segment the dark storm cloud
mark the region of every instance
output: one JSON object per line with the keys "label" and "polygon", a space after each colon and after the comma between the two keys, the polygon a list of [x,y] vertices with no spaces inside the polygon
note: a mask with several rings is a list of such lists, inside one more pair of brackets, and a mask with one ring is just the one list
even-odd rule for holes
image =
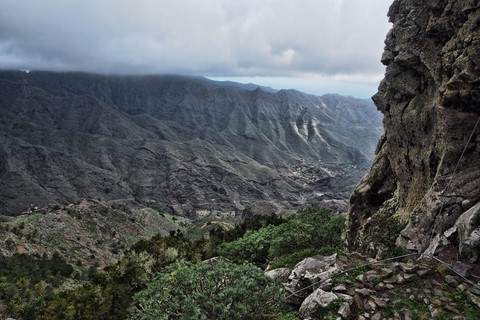
{"label": "dark storm cloud", "polygon": [[317,75],[376,81],[383,71],[379,61],[383,45],[383,40],[388,29],[386,14],[390,0],[244,0],[240,1],[226,0],[141,0],[137,1],[117,0],[1,0],[0,5],[0,68],[9,69],[77,70],[106,73],[178,73],[217,76],[270,76],[297,77]]}

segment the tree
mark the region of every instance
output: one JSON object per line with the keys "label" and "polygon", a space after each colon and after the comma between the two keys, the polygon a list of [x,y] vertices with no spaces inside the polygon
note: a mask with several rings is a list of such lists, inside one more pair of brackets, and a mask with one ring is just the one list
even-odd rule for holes
{"label": "tree", "polygon": [[271,246],[269,250],[269,255],[272,260],[283,255],[290,255],[305,249],[314,248],[318,249],[320,248],[333,250],[332,252],[342,247],[342,234],[345,222],[343,217],[326,209],[311,207],[300,211],[289,219],[288,222],[276,227],[274,236],[271,242]]}
{"label": "tree", "polygon": [[196,319],[259,319],[274,311],[276,307],[282,300],[284,294],[282,286],[265,276],[262,270],[250,264],[244,264],[240,265],[222,261],[212,265],[201,263],[193,264],[185,261],[181,261],[167,267],[148,287],[135,295],[129,309],[130,319]]}
{"label": "tree", "polygon": [[258,266],[264,267],[268,262],[268,258],[270,245],[274,236],[275,226],[269,225],[258,230],[252,231],[247,231],[244,236],[231,242],[222,244],[218,249],[220,255],[232,261],[239,262],[247,261],[253,263]]}
{"label": "tree", "polygon": [[275,226],[269,225],[254,231],[248,231],[241,237],[233,241],[221,244],[218,248],[218,253],[222,256],[230,260],[237,262],[247,261],[261,267],[265,267],[270,262],[277,266],[281,266],[294,264],[299,261],[308,256],[319,254],[330,254],[342,248],[342,234],[345,222],[343,217],[329,210],[312,207],[300,211],[296,214],[289,217],[287,221],[281,224]]}

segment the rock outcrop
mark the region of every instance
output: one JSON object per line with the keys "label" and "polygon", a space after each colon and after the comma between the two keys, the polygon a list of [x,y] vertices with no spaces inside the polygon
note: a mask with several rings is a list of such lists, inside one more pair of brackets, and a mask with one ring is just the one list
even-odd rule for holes
{"label": "rock outcrop", "polygon": [[[469,226],[460,226],[457,222],[462,214],[479,203],[480,199],[480,62],[480,0],[449,0],[435,1],[395,0],[387,14],[394,26],[387,36],[382,62],[387,66],[385,77],[373,99],[378,109],[383,112],[385,133],[377,147],[377,154],[369,172],[357,186],[350,200],[348,243],[349,249],[378,254],[397,245],[412,250],[423,251],[429,248],[432,253],[440,242],[456,247],[467,258],[476,259],[478,255],[478,239],[480,220],[478,210],[467,219],[462,219]],[[454,225],[456,230],[446,234]],[[464,230],[470,234],[461,234]]]}

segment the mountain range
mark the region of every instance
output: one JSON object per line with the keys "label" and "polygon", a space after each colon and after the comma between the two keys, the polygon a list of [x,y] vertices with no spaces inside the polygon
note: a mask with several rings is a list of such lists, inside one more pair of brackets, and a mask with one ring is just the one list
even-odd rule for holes
{"label": "mountain range", "polygon": [[276,91],[270,88],[214,81],[203,78],[175,76],[108,76],[80,73],[1,71],[0,76],[0,213],[14,215],[37,208],[71,203],[87,197],[114,202],[136,201],[165,212],[195,217],[205,210],[238,211],[258,203],[267,203],[275,208],[291,208],[315,203],[345,211],[348,197],[355,184],[366,171],[382,131],[382,117],[371,101],[336,95],[313,96],[293,90]]}

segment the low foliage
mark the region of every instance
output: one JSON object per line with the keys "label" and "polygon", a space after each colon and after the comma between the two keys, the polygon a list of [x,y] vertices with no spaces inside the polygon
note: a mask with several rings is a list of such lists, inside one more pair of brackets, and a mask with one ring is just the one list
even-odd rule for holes
{"label": "low foliage", "polygon": [[[152,300],[149,308],[155,308],[152,299],[168,299],[168,308],[178,308],[177,311],[169,311],[170,309],[154,310],[161,320],[167,310],[170,315],[169,319],[253,319],[255,316],[268,315],[269,318],[282,319],[295,317],[279,309],[274,309],[276,303],[282,300],[278,286],[265,277],[260,269],[249,264],[242,264],[249,261],[262,267],[273,261],[274,265],[282,266],[294,264],[309,255],[330,253],[332,250],[337,250],[341,244],[340,236],[343,219],[337,215],[326,210],[316,208],[304,210],[286,220],[273,216],[250,219],[231,230],[211,229],[210,236],[196,241],[187,238],[180,231],[171,232],[169,236],[155,236],[149,240],[139,241],[117,262],[103,269],[81,267],[74,269],[56,253],[51,258],[30,255],[16,255],[0,260],[0,302],[5,305],[2,316],[20,319],[125,319],[128,316],[127,307],[131,306],[131,317],[147,317],[147,313],[141,314],[143,300]],[[231,261],[223,262],[213,267],[197,262],[220,253]],[[167,290],[154,290],[155,287],[170,288]],[[174,300],[172,296],[183,297]]]}
{"label": "low foliage", "polygon": [[145,289],[135,295],[130,310],[130,319],[190,319],[194,320],[201,319],[259,319],[275,311],[275,307],[282,301],[283,295],[282,287],[265,276],[262,270],[252,265],[247,264],[239,265],[228,262],[221,262],[211,265],[204,263],[192,264],[182,260],[168,267]]}
{"label": "low foliage", "polygon": [[4,277],[10,280],[16,281],[22,278],[28,278],[29,281],[36,283],[43,280],[58,285],[63,278],[68,277],[72,274],[73,270],[72,266],[67,263],[58,253],[54,253],[51,257],[43,256],[20,254],[15,254],[10,257],[0,259],[0,277]]}
{"label": "low foliage", "polygon": [[289,219],[287,223],[281,225],[276,228],[276,235],[273,240],[269,251],[271,258],[279,257],[286,254],[291,254],[307,248],[326,248],[339,249],[342,245],[341,235],[344,227],[344,218],[337,214],[326,209],[321,209],[313,207],[303,210]]}
{"label": "low foliage", "polygon": [[258,230],[252,231],[247,231],[243,237],[228,243],[223,244],[219,247],[218,251],[220,255],[225,257],[232,261],[238,262],[247,261],[263,267],[268,261],[269,255],[269,251],[272,241],[275,236],[275,226],[267,226]]}
{"label": "low foliage", "polygon": [[289,266],[299,261],[312,253],[330,254],[338,250],[342,247],[342,241],[341,236],[344,225],[344,218],[328,210],[316,208],[312,207],[301,211],[297,214],[290,217],[286,222],[276,226],[267,226],[255,231],[248,232],[242,237],[236,240],[220,245],[218,251],[221,255],[233,261],[248,261],[260,266],[265,266],[272,260],[275,266]]}
{"label": "low foliage", "polygon": [[48,299],[54,295],[54,290],[62,284],[64,280],[72,276],[73,268],[59,255],[56,252],[52,257],[21,254],[15,254],[10,257],[4,257],[0,259],[0,299],[6,302],[5,306],[2,311],[2,316],[6,318],[12,316],[24,319],[35,319],[39,310],[45,307]]}

